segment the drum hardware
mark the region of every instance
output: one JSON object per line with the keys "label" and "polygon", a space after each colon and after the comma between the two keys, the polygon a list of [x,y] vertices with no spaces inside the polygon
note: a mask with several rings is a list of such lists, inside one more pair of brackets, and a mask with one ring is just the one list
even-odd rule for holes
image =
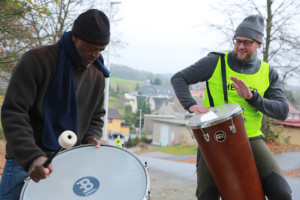
{"label": "drum hardware", "polygon": [[24,183],[26,183],[32,179],[28,176],[26,178],[25,176]]}
{"label": "drum hardware", "polygon": [[231,132],[234,134],[236,133],[236,128],[233,122],[233,119],[231,118],[232,125],[230,126],[229,127]]}
{"label": "drum hardware", "polygon": [[202,130],[203,136],[206,142],[209,142],[209,134],[207,133],[203,133],[205,132],[201,129],[200,128],[201,132]]}
{"label": "drum hardware", "polygon": [[192,138],[193,140],[194,138],[194,136],[191,129],[187,126],[186,127],[190,134]]}
{"label": "drum hardware", "polygon": [[243,107],[241,105],[241,109],[244,110],[242,111],[243,115],[242,115],[244,123],[245,122],[247,122],[247,120],[244,112],[245,111]]}
{"label": "drum hardware", "polygon": [[[145,195],[144,199],[142,200],[146,200],[150,199],[151,195],[150,197],[150,190],[148,189],[146,194]],[[148,167],[149,169],[147,161],[144,162],[144,167],[146,171],[148,171]],[[149,179],[147,185],[148,183],[148,187],[150,187],[150,181]]]}
{"label": "drum hardware", "polygon": [[[264,194],[253,155],[251,149],[244,123],[246,120],[244,113],[244,109],[238,104],[232,103],[222,105],[210,108],[210,112],[197,115],[192,117],[187,123],[187,125],[192,131],[215,183],[223,200],[231,200],[235,199],[242,200],[264,200]],[[244,169],[247,169],[247,173],[245,173]],[[225,134],[230,132],[234,134]],[[213,112],[215,116],[212,115]]]}
{"label": "drum hardware", "polygon": [[150,191],[147,191],[149,192],[145,195],[145,199],[143,200],[147,200],[151,198],[150,193]]}
{"label": "drum hardware", "polygon": [[206,142],[209,142],[209,134],[208,133],[204,134],[203,132],[203,137],[205,138]]}

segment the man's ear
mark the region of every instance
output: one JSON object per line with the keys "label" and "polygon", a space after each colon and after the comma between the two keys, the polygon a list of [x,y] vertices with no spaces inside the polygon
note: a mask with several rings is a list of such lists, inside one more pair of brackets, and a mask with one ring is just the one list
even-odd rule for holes
{"label": "man's ear", "polygon": [[76,38],[73,34],[72,37],[72,41],[75,43],[77,40],[77,36]]}
{"label": "man's ear", "polygon": [[260,43],[258,43],[258,48],[261,48],[262,44]]}

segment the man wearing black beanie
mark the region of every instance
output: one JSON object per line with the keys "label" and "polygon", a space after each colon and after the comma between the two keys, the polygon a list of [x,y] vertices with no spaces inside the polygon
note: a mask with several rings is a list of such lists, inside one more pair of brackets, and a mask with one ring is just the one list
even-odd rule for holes
{"label": "man wearing black beanie", "polygon": [[[273,155],[263,140],[264,136],[260,129],[263,115],[280,120],[285,120],[289,112],[289,107],[277,71],[261,60],[257,56],[257,50],[262,47],[264,28],[264,18],[259,15],[252,15],[245,18],[239,25],[235,31],[233,39],[234,48],[232,51],[223,53],[210,53],[205,57],[201,59],[194,64],[174,74],[171,79],[171,83],[182,106],[188,111],[192,113],[199,114],[209,112],[211,107],[223,106],[228,103],[234,103],[244,107],[243,115],[247,120],[244,122],[246,131],[255,161],[264,194],[270,200],[292,200],[291,188],[285,179],[279,166]],[[219,200],[221,188],[217,186],[208,167],[205,159],[207,155],[202,154],[198,147],[197,166],[197,182],[198,184],[196,194],[198,200]],[[189,90],[189,85],[206,81],[206,90],[203,105],[197,105],[197,102],[193,99]],[[242,171],[247,174],[247,166]],[[226,171],[223,176],[225,176],[231,173]],[[249,176],[248,179],[254,178]],[[232,180],[233,185],[236,183]]]}
{"label": "man wearing black beanie", "polygon": [[106,15],[102,12],[96,9],[91,9],[84,13],[80,14],[76,20],[75,21],[72,30],[73,35],[89,43],[101,46],[104,46],[108,44],[110,40],[110,24],[108,19]]}
{"label": "man wearing black beanie", "polygon": [[37,182],[50,176],[53,169],[51,164],[47,167],[42,166],[47,158],[59,147],[58,138],[61,133],[66,130],[72,131],[78,136],[76,145],[87,144],[94,144],[96,148],[107,141],[101,141],[103,123],[103,117],[106,112],[104,108],[104,100],[105,78],[109,78],[109,72],[105,67],[101,53],[106,47],[110,40],[110,26],[109,19],[101,10],[91,9],[79,15],[75,21],[72,30],[63,34],[59,42],[53,45],[42,46],[28,51],[21,58],[14,69],[7,90],[1,113],[1,117],[4,134],[6,138],[6,161],[0,185],[0,200],[19,200],[22,187],[24,183],[24,177],[29,176],[33,181]]}

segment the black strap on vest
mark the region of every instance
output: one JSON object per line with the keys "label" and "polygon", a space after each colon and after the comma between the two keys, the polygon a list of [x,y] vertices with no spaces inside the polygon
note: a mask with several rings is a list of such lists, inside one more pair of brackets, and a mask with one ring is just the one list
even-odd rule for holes
{"label": "black strap on vest", "polygon": [[221,65],[222,79],[223,87],[224,101],[226,105],[228,102],[227,87],[226,71],[225,63],[225,59],[224,57],[226,56],[222,55],[221,56]]}
{"label": "black strap on vest", "polygon": [[[225,54],[216,52],[210,52],[214,54],[220,55],[221,59],[221,67],[222,83],[223,87],[224,101],[226,105],[228,102],[227,86],[226,73],[225,58]],[[214,102],[212,97],[211,94],[209,87],[209,84],[207,80],[206,82],[207,92],[209,100],[210,106],[210,107],[214,107]]]}
{"label": "black strap on vest", "polygon": [[206,85],[208,97],[209,99],[210,107],[214,107],[214,102],[210,92],[208,81],[206,81]]}

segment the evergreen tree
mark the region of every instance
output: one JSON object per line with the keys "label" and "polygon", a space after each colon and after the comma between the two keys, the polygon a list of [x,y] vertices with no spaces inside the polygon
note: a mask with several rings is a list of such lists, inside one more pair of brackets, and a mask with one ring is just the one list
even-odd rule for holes
{"label": "evergreen tree", "polygon": [[137,82],[135,89],[135,91],[138,91],[140,88],[139,84]]}
{"label": "evergreen tree", "polygon": [[162,85],[162,81],[158,78],[156,78],[153,83],[152,85]]}
{"label": "evergreen tree", "polygon": [[125,113],[123,119],[127,122],[132,122],[133,116],[132,109],[131,105],[126,105],[125,109]]}
{"label": "evergreen tree", "polygon": [[119,94],[120,90],[119,83],[117,83],[116,90],[116,94]]}

